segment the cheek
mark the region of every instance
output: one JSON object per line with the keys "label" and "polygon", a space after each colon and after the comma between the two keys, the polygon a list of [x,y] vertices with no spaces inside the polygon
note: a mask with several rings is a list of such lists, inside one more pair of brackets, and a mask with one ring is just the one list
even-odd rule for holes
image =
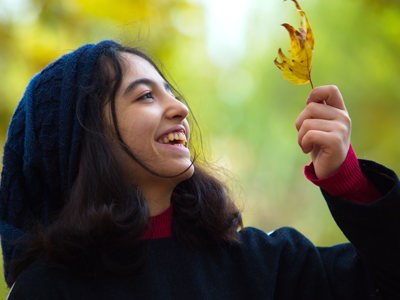
{"label": "cheek", "polygon": [[154,126],[150,126],[149,122],[147,122],[140,118],[138,118],[133,121],[129,122],[124,122],[124,126],[120,126],[120,131],[123,139],[128,146],[134,151],[138,153],[147,150],[154,138]]}

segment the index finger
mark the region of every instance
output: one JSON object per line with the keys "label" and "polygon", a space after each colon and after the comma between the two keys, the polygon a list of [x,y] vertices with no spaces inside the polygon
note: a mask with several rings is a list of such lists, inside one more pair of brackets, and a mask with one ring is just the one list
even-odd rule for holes
{"label": "index finger", "polygon": [[346,107],[345,106],[343,98],[337,86],[332,85],[328,85],[326,86],[321,86],[316,88],[312,90],[307,100],[307,104],[312,103],[310,102],[324,103],[333,107],[343,110],[347,111]]}

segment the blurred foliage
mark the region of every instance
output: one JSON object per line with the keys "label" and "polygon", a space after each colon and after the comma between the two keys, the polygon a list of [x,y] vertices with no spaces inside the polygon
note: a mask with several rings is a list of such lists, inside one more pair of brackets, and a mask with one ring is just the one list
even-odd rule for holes
{"label": "blurred foliage", "polygon": [[[298,23],[296,12],[291,15],[292,3],[280,1],[249,0],[245,11],[238,7],[247,1],[220,1],[226,6],[210,19],[211,1],[191,0],[123,0],[116,2],[104,0],[0,0],[0,72],[2,76],[0,87],[0,146],[4,143],[7,127],[12,113],[31,77],[51,61],[82,44],[107,39],[114,39],[123,43],[144,48],[158,58],[188,99],[202,129],[205,150],[212,161],[226,170],[225,175],[243,212],[246,225],[259,227],[267,231],[285,225],[296,227],[317,244],[327,245],[345,240],[330,216],[318,190],[303,178],[302,167],[310,159],[298,149],[294,121],[303,107],[310,90],[308,86],[292,86],[281,78],[281,74],[273,64],[277,47],[288,44],[288,38],[280,24],[284,22]],[[314,85],[337,84],[341,90],[353,121],[353,144],[360,157],[379,161],[400,172],[400,145],[398,141],[400,106],[400,62],[398,58],[400,51],[400,6],[397,0],[343,0],[331,1],[303,0],[301,4],[308,16],[316,38],[313,68]],[[222,25],[235,24],[235,5],[244,20],[239,29]]]}

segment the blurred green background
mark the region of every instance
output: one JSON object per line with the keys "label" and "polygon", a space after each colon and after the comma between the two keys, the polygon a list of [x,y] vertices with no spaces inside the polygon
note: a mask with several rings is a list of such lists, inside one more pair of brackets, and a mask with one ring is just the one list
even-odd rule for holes
{"label": "blurred green background", "polygon": [[[282,79],[280,71],[272,64],[279,47],[289,51],[289,38],[281,23],[288,22],[297,27],[300,20],[292,1],[266,0],[147,0],[0,0],[0,145],[2,150],[11,115],[31,77],[53,60],[85,43],[111,39],[133,46],[145,48],[158,57],[179,88],[187,98],[202,130],[205,149],[211,161],[222,168],[239,205],[243,210],[245,224],[268,231],[284,225],[296,227],[317,244],[326,245],[346,241],[333,221],[317,188],[304,179],[301,168],[310,160],[298,147],[294,121],[303,108],[310,89],[308,85],[294,86]],[[353,121],[353,144],[359,157],[376,160],[400,172],[400,145],[398,141],[400,120],[400,5],[398,0],[338,0],[334,1],[312,0],[299,0],[309,19],[316,38],[312,76],[315,85],[335,84],[340,88]],[[7,290],[4,283],[0,287],[0,296],[5,297]]]}

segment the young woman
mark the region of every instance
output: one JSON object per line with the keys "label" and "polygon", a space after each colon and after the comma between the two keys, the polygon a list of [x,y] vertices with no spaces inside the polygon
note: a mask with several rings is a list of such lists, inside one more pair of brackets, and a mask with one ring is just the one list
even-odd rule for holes
{"label": "young woman", "polygon": [[0,194],[0,229],[7,283],[12,286],[9,299],[377,299],[394,299],[400,297],[399,273],[400,183],[393,172],[373,162],[358,160],[350,144],[351,123],[340,92],[333,86],[318,87],[311,92],[306,107],[296,121],[299,145],[305,153],[311,153],[312,163],[306,167],[306,178],[320,186],[335,219],[351,242],[327,248],[314,247],[303,235],[291,228],[282,228],[268,235],[254,228],[242,228],[241,215],[221,182],[201,164],[190,138],[189,109],[150,58],[139,50],[122,46],[112,41],[104,41],[94,45],[85,45],[53,62],[32,79],[12,119],[4,152]]}

